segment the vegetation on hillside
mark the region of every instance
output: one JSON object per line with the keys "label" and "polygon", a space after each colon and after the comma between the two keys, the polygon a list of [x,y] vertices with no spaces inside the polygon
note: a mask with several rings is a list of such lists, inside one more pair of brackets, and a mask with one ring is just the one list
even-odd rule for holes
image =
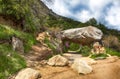
{"label": "vegetation on hillside", "polygon": [[6,78],[13,74],[17,72],[19,70],[26,67],[26,63],[24,59],[18,54],[19,53],[11,50],[12,49],[11,45],[7,44],[0,44],[0,79],[8,79]]}
{"label": "vegetation on hillside", "polygon": [[9,76],[21,69],[25,67],[26,67],[26,63],[24,59],[19,55],[19,53],[12,50],[11,37],[14,36],[15,36],[22,40],[24,43],[25,52],[28,52],[31,48],[32,45],[36,43],[35,37],[31,34],[25,33],[21,31],[16,31],[18,30],[13,29],[9,26],[3,25],[0,24],[0,44],[1,42],[0,47],[0,67],[1,65],[0,70],[0,79],[5,79]]}
{"label": "vegetation on hillside", "polygon": [[[32,45],[36,43],[36,41],[35,37],[38,32],[46,31],[46,30],[50,29],[53,33],[58,32],[62,30],[73,28],[83,27],[91,25],[96,27],[102,30],[104,34],[103,40],[105,41],[106,51],[108,54],[120,56],[120,32],[115,30],[106,28],[103,24],[99,23],[93,18],[92,18],[88,21],[85,23],[80,22],[64,17],[59,16],[54,13],[50,10],[39,0],[0,0],[0,17],[3,16],[6,20],[7,21],[8,19],[13,21],[16,24],[12,26],[8,25],[0,24],[0,67],[0,79],[5,79],[12,74],[25,67],[26,65],[25,60],[16,52],[12,50],[12,47],[10,43],[11,39],[11,37],[15,35],[17,37],[23,41],[24,42],[25,52],[28,52],[30,49]],[[92,53],[90,51],[91,47],[85,46],[84,46],[77,52],[84,56],[88,56]],[[71,43],[71,44],[69,48],[65,48],[66,52],[68,50],[74,50],[72,51],[79,49],[79,45],[77,44]],[[53,51],[56,55],[56,47],[50,41],[46,39],[45,41],[52,50],[53,48]],[[93,55],[92,57],[94,58],[100,56],[107,56],[102,54],[103,55]],[[12,28],[15,26],[16,26],[16,28]],[[21,29],[18,29],[19,28]]]}
{"label": "vegetation on hillside", "polygon": [[14,36],[18,37],[19,38],[24,42],[25,52],[26,52],[30,49],[32,45],[36,43],[36,40],[33,34],[29,33],[21,32],[23,31],[18,31],[14,29],[9,26],[3,25],[0,24],[0,41],[2,41],[6,40],[6,42],[10,42],[11,41],[11,37]]}

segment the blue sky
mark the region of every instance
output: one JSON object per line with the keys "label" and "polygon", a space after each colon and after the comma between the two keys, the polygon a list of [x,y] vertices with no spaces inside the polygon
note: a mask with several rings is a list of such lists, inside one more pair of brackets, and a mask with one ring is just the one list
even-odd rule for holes
{"label": "blue sky", "polygon": [[120,30],[120,0],[50,0],[52,2],[48,2],[49,0],[48,1],[46,0],[42,0],[48,7],[48,8],[52,9],[55,13],[60,15],[62,16],[69,17],[76,20],[83,22],[85,22],[89,20],[89,19],[94,17],[97,21],[103,23],[109,28]]}

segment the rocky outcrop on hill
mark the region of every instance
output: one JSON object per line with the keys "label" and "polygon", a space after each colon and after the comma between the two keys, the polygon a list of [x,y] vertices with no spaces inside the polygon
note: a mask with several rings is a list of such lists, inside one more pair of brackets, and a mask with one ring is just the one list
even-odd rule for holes
{"label": "rocky outcrop on hill", "polygon": [[83,45],[88,45],[93,42],[96,41],[101,40],[101,39],[103,35],[102,31],[101,30],[97,28],[92,26],[87,26],[89,27],[85,27],[72,29],[65,30],[61,32],[62,34],[62,40],[68,40],[73,42],[82,44]]}

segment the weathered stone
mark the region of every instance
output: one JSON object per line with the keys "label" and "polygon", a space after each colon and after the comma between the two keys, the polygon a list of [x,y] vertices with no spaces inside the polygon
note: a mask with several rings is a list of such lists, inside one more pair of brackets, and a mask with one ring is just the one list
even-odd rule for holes
{"label": "weathered stone", "polygon": [[44,42],[44,41],[47,37],[48,40],[50,40],[50,36],[48,32],[42,32],[41,34],[40,32],[36,38],[36,40],[40,42],[42,45],[47,46]]}
{"label": "weathered stone", "polygon": [[79,73],[86,74],[93,72],[92,71],[92,67],[87,64],[88,63],[84,61],[79,59],[75,59],[73,64],[72,64],[71,68]]}
{"label": "weathered stone", "polygon": [[65,40],[73,42],[82,44],[83,45],[88,45],[93,42],[96,41],[97,41],[101,39],[103,35],[102,31],[97,28],[92,26],[87,26],[89,27],[85,27],[72,29],[65,30],[61,32],[62,36],[61,36],[63,41],[64,40]]}
{"label": "weathered stone", "polygon": [[93,59],[88,57],[82,57],[78,59],[85,61],[88,65],[93,65],[98,63]]}
{"label": "weathered stone", "polygon": [[60,55],[55,55],[57,56],[54,56],[48,60],[47,64],[53,66],[64,66],[68,64],[68,60],[64,57]]}
{"label": "weathered stone", "polygon": [[106,51],[104,47],[100,44],[98,43],[100,42],[95,42],[93,45],[93,49],[90,51],[94,54],[101,54],[106,53]]}
{"label": "weathered stone", "polygon": [[13,50],[21,53],[24,53],[24,49],[23,42],[18,38],[13,36],[12,39],[12,44]]}
{"label": "weathered stone", "polygon": [[21,70],[17,75],[15,78],[16,79],[39,79],[41,76],[39,72],[39,71],[29,68],[28,68]]}

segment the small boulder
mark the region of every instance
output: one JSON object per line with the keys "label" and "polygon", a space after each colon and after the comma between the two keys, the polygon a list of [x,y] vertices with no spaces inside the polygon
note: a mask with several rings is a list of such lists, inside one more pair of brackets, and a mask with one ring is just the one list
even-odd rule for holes
{"label": "small boulder", "polygon": [[21,53],[24,53],[24,48],[23,41],[18,38],[14,36],[12,38],[12,44],[13,50]]}
{"label": "small boulder", "polygon": [[99,42],[95,42],[93,45],[93,49],[90,51],[94,54],[102,54],[106,53],[105,47],[102,46]]}
{"label": "small boulder", "polygon": [[64,66],[68,64],[68,59],[67,59],[64,57],[60,55],[55,55],[57,56],[54,56],[48,60],[47,64],[53,66]]}
{"label": "small boulder", "polygon": [[86,74],[93,72],[92,71],[92,67],[87,64],[88,63],[84,61],[79,59],[75,59],[73,64],[72,64],[71,68],[79,73]]}
{"label": "small boulder", "polygon": [[39,71],[29,68],[28,68],[21,70],[17,75],[15,78],[16,79],[39,79],[41,76],[39,72]]}
{"label": "small boulder", "polygon": [[93,59],[88,57],[83,57],[79,59],[84,61],[89,65],[93,65],[98,63]]}

